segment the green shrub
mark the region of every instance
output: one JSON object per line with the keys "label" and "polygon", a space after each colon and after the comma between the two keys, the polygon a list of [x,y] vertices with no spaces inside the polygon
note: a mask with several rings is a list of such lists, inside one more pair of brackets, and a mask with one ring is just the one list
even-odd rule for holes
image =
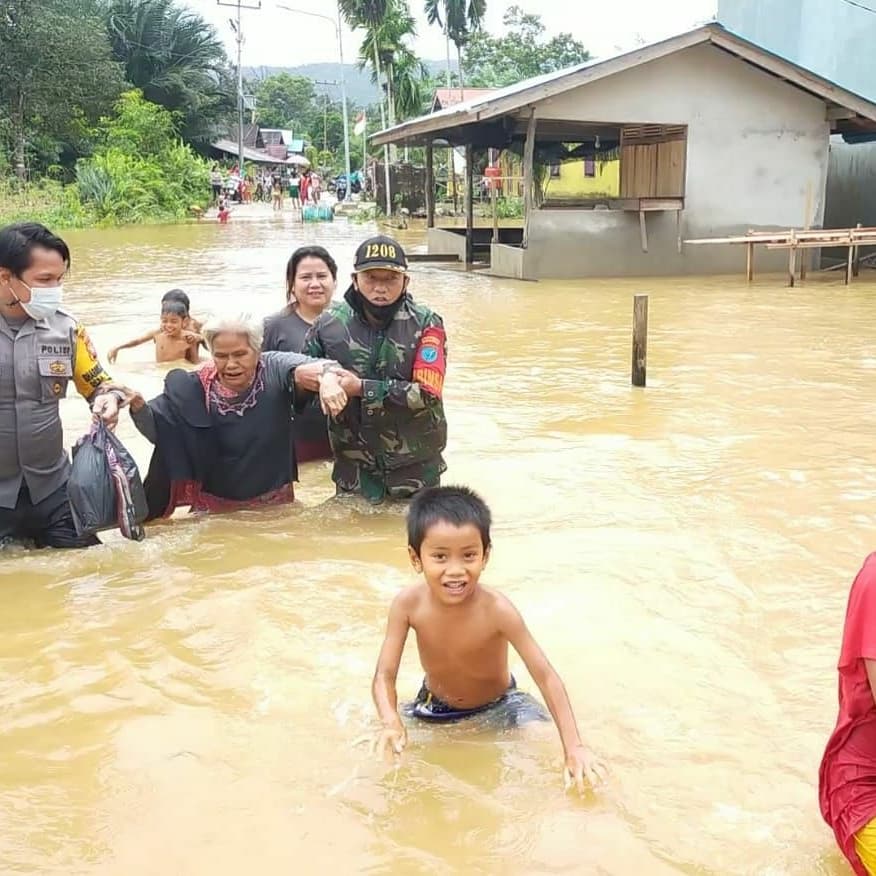
{"label": "green shrub", "polygon": [[131,91],[121,96],[112,119],[102,119],[100,145],[91,158],[80,160],[77,166],[77,184],[82,199],[93,210],[100,224],[126,224],[180,220],[190,214],[191,207],[205,208],[210,202],[210,178],[209,165],[176,137],[174,117],[167,110],[144,100],[140,91]]}
{"label": "green shrub", "polygon": [[523,202],[522,198],[512,197],[503,197],[497,199],[496,206],[496,214],[498,218],[503,219],[522,218],[523,214]]}
{"label": "green shrub", "polygon": [[0,226],[15,222],[26,221],[35,221],[40,222],[52,228],[69,228],[84,227],[94,224],[95,215],[81,202],[76,185],[64,186],[53,180],[43,180],[37,183],[21,185],[14,179],[0,179]]}

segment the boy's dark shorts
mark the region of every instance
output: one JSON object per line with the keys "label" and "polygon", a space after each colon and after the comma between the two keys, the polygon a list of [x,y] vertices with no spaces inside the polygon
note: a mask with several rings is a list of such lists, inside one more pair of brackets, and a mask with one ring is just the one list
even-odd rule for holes
{"label": "boy's dark shorts", "polygon": [[506,727],[513,727],[536,721],[549,721],[550,717],[542,705],[530,695],[517,689],[516,682],[512,674],[509,686],[505,693],[494,701],[472,709],[457,709],[434,696],[427,688],[425,680],[414,702],[405,705],[403,711],[406,716],[434,723],[450,723],[481,715],[485,717],[490,725]]}

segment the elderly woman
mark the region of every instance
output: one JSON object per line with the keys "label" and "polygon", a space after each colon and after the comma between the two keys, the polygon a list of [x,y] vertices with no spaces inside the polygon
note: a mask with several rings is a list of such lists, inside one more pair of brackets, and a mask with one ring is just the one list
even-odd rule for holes
{"label": "elderly woman", "polygon": [[222,511],[294,501],[292,483],[297,475],[292,441],[293,411],[311,398],[310,393],[318,391],[323,410],[336,415],[348,401],[339,384],[339,370],[336,363],[291,352],[261,352],[262,328],[245,318],[214,321],[202,331],[213,360],[196,371],[174,370],[167,374],[163,393],[148,403],[136,392],[130,399],[130,412],[137,428],[155,447],[145,484],[149,503],[149,519],[169,515],[178,506],[189,505],[192,511]]}
{"label": "elderly woman", "polygon": [[[330,304],[336,288],[338,267],[330,253],[322,246],[304,246],[295,250],[288,262],[286,272],[286,307],[265,319],[262,351],[302,352],[305,338],[313,323]],[[332,458],[326,419],[316,403],[306,406],[296,418],[294,426],[296,458],[298,462]]]}

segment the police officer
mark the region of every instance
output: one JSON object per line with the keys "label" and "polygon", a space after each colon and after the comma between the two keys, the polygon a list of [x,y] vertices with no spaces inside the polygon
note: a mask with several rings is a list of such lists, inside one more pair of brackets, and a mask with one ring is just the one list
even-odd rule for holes
{"label": "police officer", "polygon": [[330,421],[329,432],[334,458],[333,477],[339,494],[360,493],[375,505],[387,498],[408,498],[424,487],[437,485],[446,467],[441,454],[446,444],[446,422],[442,400],[446,360],[446,338],[441,316],[410,298],[406,256],[400,244],[390,237],[378,236],[364,241],[356,252],[352,282],[342,301],[333,304],[316,319],[305,341],[304,354],[337,361],[346,372],[340,382],[350,400],[341,415]]}
{"label": "police officer", "polygon": [[69,507],[66,488],[70,464],[64,446],[58,400],[66,396],[70,381],[91,406],[95,415],[114,427],[124,393],[111,385],[84,328],[61,307],[62,281],[71,261],[67,244],[39,223],[22,223],[0,229],[0,543],[27,539],[42,547],[82,547],[98,543],[93,536],[78,538]]}

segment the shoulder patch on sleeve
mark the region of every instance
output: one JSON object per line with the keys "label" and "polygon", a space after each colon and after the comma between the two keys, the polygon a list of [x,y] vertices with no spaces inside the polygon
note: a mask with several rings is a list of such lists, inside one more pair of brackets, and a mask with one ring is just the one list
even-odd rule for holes
{"label": "shoulder patch on sleeve", "polygon": [[413,381],[420,384],[424,391],[441,399],[446,369],[445,342],[446,336],[443,328],[431,326],[423,331],[414,359],[412,377]]}

